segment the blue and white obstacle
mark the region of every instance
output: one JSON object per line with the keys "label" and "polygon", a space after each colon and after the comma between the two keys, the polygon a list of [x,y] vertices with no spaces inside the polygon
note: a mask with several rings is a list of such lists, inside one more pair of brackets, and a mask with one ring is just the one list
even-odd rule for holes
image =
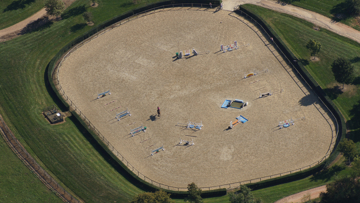
{"label": "blue and white obstacle", "polygon": [[128,115],[131,116],[130,111],[126,110],[124,111],[123,111],[119,113],[117,113],[115,118],[119,120],[118,121],[122,120],[120,119]]}
{"label": "blue and white obstacle", "polygon": [[287,119],[289,120],[281,121],[279,123],[279,128],[282,129],[283,127],[286,128],[290,127],[290,126],[295,124],[294,120],[292,119]]}
{"label": "blue and white obstacle", "polygon": [[97,99],[98,99],[102,96],[103,97],[107,95],[105,94],[111,95],[111,94],[110,90],[103,92],[99,94],[98,95]]}
{"label": "blue and white obstacle", "polygon": [[151,151],[151,156],[155,155],[153,154],[156,153],[160,152],[160,150],[164,151],[166,150],[162,147],[164,146],[162,146],[156,149]]}
{"label": "blue and white obstacle", "polygon": [[227,46],[221,45],[220,47],[220,51],[223,51],[224,54],[226,51],[232,51],[234,49],[238,50],[236,49],[238,49],[238,45],[237,41],[234,41],[234,44],[231,44]]}
{"label": "blue and white obstacle", "polygon": [[202,121],[201,123],[197,123],[191,122],[189,120],[187,127],[187,128],[191,128],[191,129],[195,128],[196,129],[201,130],[203,126]]}
{"label": "blue and white obstacle", "polygon": [[147,129],[145,125],[144,127],[142,126],[135,128],[131,130],[130,135],[131,133],[132,137],[136,135],[135,134],[144,131],[142,132],[146,132],[146,128]]}

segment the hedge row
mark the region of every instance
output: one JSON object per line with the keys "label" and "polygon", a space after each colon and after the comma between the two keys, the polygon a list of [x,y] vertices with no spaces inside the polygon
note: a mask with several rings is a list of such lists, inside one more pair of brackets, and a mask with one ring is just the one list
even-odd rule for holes
{"label": "hedge row", "polygon": [[[102,30],[120,21],[139,13],[163,6],[167,6],[173,4],[178,4],[174,6],[181,6],[208,7],[210,2],[211,2],[214,8],[220,5],[220,0],[197,0],[190,3],[184,0],[174,0],[172,1],[165,1],[152,4],[130,11],[122,15],[120,15],[97,26],[81,36],[72,41],[62,48],[53,58],[48,65],[47,70],[47,78],[53,90],[49,89],[49,94],[51,95],[56,94],[53,99],[56,100],[61,101],[61,103],[57,102],[58,106],[62,105],[67,109],[70,107],[59,92],[57,90],[54,83],[53,78],[54,71],[60,61],[68,51],[79,43],[83,41]],[[74,111],[71,112],[75,119],[72,120],[80,130],[87,130],[104,151],[98,150],[102,155],[111,158],[111,165],[124,177],[135,185],[143,190],[153,192],[161,189],[171,194],[171,198],[184,198],[189,194],[185,191],[173,191],[157,187],[145,181],[132,172],[123,162],[119,160],[95,133],[89,127],[87,123]],[[206,198],[226,195],[226,189],[216,189],[218,190],[204,191],[202,193],[202,197]]]}
{"label": "hedge row", "polygon": [[[271,186],[288,182],[300,179],[308,176],[317,172],[326,167],[337,157],[339,153],[337,149],[337,145],[343,138],[346,133],[346,126],[345,121],[340,112],[335,105],[331,100],[326,94],[316,81],[288,48],[278,35],[267,22],[255,13],[248,10],[242,5],[238,10],[234,11],[239,15],[246,14],[255,20],[273,39],[279,48],[290,61],[292,62],[293,66],[302,76],[333,114],[334,114],[335,118],[339,125],[338,132],[339,132],[332,152],[330,156],[322,163],[307,170],[274,179],[263,181],[256,183],[252,184],[248,184],[248,186],[254,189],[258,189]],[[296,60],[296,62],[293,61]]]}

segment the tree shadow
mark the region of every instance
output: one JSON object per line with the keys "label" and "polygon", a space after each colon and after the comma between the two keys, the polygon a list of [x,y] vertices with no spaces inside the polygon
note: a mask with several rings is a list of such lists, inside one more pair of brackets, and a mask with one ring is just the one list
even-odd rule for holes
{"label": "tree shadow", "polygon": [[357,85],[359,85],[360,83],[360,76],[356,77],[355,78],[352,83],[352,84]]}
{"label": "tree shadow", "polygon": [[[353,130],[347,133],[346,137],[349,139],[353,140],[355,143],[360,142],[360,135],[359,137],[360,133],[360,129],[356,129],[358,130]],[[346,122],[350,124],[348,125],[352,125],[350,123],[352,122]]]}
{"label": "tree shadow", "polygon": [[85,23],[80,23],[78,24],[77,24],[71,27],[70,30],[72,33],[78,32],[77,31],[82,29],[88,25]]}
{"label": "tree shadow", "polygon": [[300,99],[298,103],[303,106],[308,106],[313,104],[316,103],[316,98],[311,94],[305,96],[301,99]]}
{"label": "tree shadow", "polygon": [[[359,122],[360,124],[360,104],[359,102],[353,106],[352,110],[350,110],[350,115],[352,118],[348,121],[347,126],[349,130],[355,130],[360,131]],[[359,142],[360,141],[359,138],[357,138]]]}
{"label": "tree shadow", "polygon": [[66,19],[71,17],[83,14],[85,11],[86,13],[86,6],[84,5],[80,5],[82,6],[78,6],[73,8],[69,10],[68,10],[61,15],[62,19]]}
{"label": "tree shadow", "polygon": [[316,173],[309,179],[312,181],[316,181],[323,180],[328,181],[335,175],[346,168],[345,166],[341,165],[335,165],[330,168]]}
{"label": "tree shadow", "polygon": [[334,6],[330,11],[330,13],[334,15],[334,18],[333,16],[332,21],[334,21],[338,22],[342,20],[344,20],[350,17],[352,17],[347,13],[349,13],[349,9],[350,5],[346,2],[342,2]]}
{"label": "tree shadow", "polygon": [[14,1],[3,10],[3,12],[5,12],[19,9],[23,9],[27,6],[25,5],[28,5],[32,3],[36,1],[34,0],[16,0],[18,1]]}
{"label": "tree shadow", "polygon": [[304,66],[305,66],[309,65],[309,61],[306,59],[299,59],[298,61]]}
{"label": "tree shadow", "polygon": [[337,86],[331,87],[333,88],[328,88],[324,89],[324,91],[328,97],[332,100],[338,99],[337,98],[341,93],[342,95],[342,92],[341,87],[336,85]]}
{"label": "tree shadow", "polygon": [[53,23],[54,22],[50,21],[48,17],[43,17],[31,22],[24,27],[20,32],[20,34],[24,34],[33,32],[38,31],[40,31],[50,27]]}
{"label": "tree shadow", "polygon": [[360,61],[360,57],[358,56],[357,56],[349,61],[352,63],[356,63]]}

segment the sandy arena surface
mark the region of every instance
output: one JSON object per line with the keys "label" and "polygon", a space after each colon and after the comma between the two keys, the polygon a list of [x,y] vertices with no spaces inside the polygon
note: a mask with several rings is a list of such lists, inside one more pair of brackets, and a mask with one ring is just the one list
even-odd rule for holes
{"label": "sandy arena surface", "polygon": [[[305,95],[266,46],[252,30],[236,18],[230,16],[228,11],[211,12],[195,8],[175,8],[136,19],[97,37],[74,52],[64,61],[59,74],[60,83],[67,95],[82,112],[125,158],[138,170],[146,176],[161,183],[177,187],[186,187],[188,183],[194,182],[201,187],[208,187],[251,179],[293,170],[314,163],[324,156],[330,145],[332,134],[330,126],[313,104],[317,102],[317,96],[309,90],[311,95]],[[240,99],[250,103],[243,109],[224,109],[220,107],[225,99]],[[193,48],[198,51],[200,55],[184,59],[174,60],[175,53]],[[225,53],[219,52],[220,44],[229,44],[238,40],[239,49]],[[248,122],[236,126],[231,130],[226,130],[231,122],[240,114],[247,118]],[[193,122],[202,122],[204,126],[200,131],[186,129],[185,125],[189,120]],[[281,130],[277,127],[279,122],[291,118],[296,120],[295,125]],[[127,109],[131,110],[131,116],[118,121],[114,118],[116,113]],[[148,128],[146,132],[141,132],[131,137],[130,130],[142,125]],[[181,139],[194,141],[195,145],[190,147],[177,145]],[[111,89],[111,95],[97,100],[97,94]],[[165,150],[150,157],[151,150],[164,146]],[[255,70],[260,74],[244,80],[244,75]],[[259,99],[259,94],[270,91],[274,94],[269,97]],[[161,110],[161,117],[155,119],[157,105]]]}

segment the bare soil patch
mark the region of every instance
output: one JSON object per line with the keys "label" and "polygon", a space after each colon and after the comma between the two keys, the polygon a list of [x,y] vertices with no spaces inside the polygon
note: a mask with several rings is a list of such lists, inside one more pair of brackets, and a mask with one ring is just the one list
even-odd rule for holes
{"label": "bare soil patch", "polygon": [[98,7],[98,3],[92,4],[94,3],[90,2],[90,6],[94,8]]}
{"label": "bare soil patch", "polygon": [[320,31],[320,27],[316,26],[314,26],[313,29],[317,31]]}
{"label": "bare soil patch", "polygon": [[326,185],[318,187],[312,189],[301,192],[284,198],[275,202],[276,203],[297,203],[309,201],[311,199],[315,199],[319,197],[322,192],[326,192]]}
{"label": "bare soil patch", "polygon": [[[228,184],[221,187],[238,187],[230,183],[276,174],[303,167],[316,162],[324,156],[331,142],[332,132],[330,126],[315,107],[319,102],[316,95],[309,89],[310,94],[305,95],[300,87],[307,86],[289,70],[299,84],[293,80],[267,47],[251,29],[236,18],[229,16],[229,12],[221,11],[214,13],[210,10],[194,8],[176,8],[164,10],[133,20],[99,36],[76,50],[64,61],[59,73],[60,84],[70,99],[117,150],[138,170],[147,177],[163,184],[186,188],[188,183],[194,182],[201,187],[207,187]],[[224,109],[220,107],[225,99],[240,99],[250,103],[243,109]],[[177,60],[174,53],[195,48],[200,55]],[[220,44],[229,45],[237,40],[240,49],[225,53],[220,51]],[[231,130],[226,130],[231,122],[240,114],[249,120],[245,123],[237,125]],[[295,125],[288,128],[279,129],[278,123],[291,118],[295,120]],[[119,121],[115,119],[116,113],[129,109],[132,115]],[[186,128],[188,121],[197,122],[204,125],[200,131]],[[140,132],[133,137],[129,134],[130,130],[142,125],[147,127],[146,133]],[[180,139],[194,141],[194,146],[178,145]],[[98,94],[109,89],[112,94],[100,99],[96,99]],[[150,157],[151,150],[164,146],[165,150]],[[254,71],[259,73],[255,76],[243,80],[245,75]],[[272,96],[259,98],[260,93],[264,93],[272,91]],[[161,118],[155,117],[157,105],[161,110]]]}
{"label": "bare soil patch", "polygon": [[312,62],[316,62],[320,61],[320,58],[315,56],[316,57],[311,56],[310,59]]}
{"label": "bare soil patch", "polygon": [[91,22],[87,22],[88,27],[89,26],[93,26],[94,24],[92,21]]}

